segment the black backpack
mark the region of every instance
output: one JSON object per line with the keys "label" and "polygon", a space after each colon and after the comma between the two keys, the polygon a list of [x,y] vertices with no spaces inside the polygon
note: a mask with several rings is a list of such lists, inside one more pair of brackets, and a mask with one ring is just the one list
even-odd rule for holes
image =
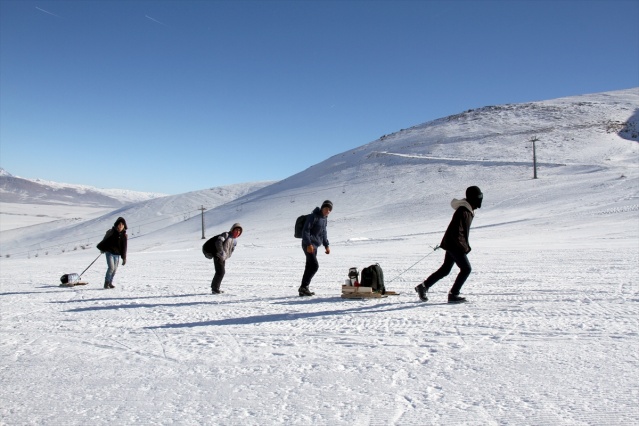
{"label": "black backpack", "polygon": [[308,215],[300,215],[296,220],[294,230],[294,237],[297,238],[303,238],[303,229]]}
{"label": "black backpack", "polygon": [[383,272],[381,267],[379,264],[375,264],[369,266],[362,269],[361,273],[361,277],[360,286],[367,287],[371,287],[374,292],[378,292],[385,295],[385,289]]}
{"label": "black backpack", "polygon": [[218,234],[205,242],[202,247],[202,251],[204,255],[207,259],[213,259],[217,251],[215,244],[215,240],[223,234]]}

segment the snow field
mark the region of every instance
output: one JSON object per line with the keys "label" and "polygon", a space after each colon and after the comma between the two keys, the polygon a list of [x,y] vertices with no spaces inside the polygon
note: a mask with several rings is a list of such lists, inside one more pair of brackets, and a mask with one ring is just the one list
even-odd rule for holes
{"label": "snow field", "polygon": [[[55,273],[63,259],[38,259],[39,268],[29,268],[28,279],[7,292],[9,282],[24,278],[24,266],[35,259],[17,261],[8,273],[3,272],[3,359],[10,359],[3,370],[3,396],[17,402],[2,408],[3,422],[50,424],[110,423],[177,424],[566,424],[637,423],[639,412],[635,404],[639,390],[634,372],[638,361],[637,310],[637,250],[589,247],[583,250],[514,250],[480,245],[481,235],[475,235],[476,247],[470,256],[474,270],[463,290],[472,303],[451,306],[443,302],[457,270],[431,290],[429,303],[419,303],[413,287],[439,266],[444,254],[436,250],[408,271],[404,271],[429,252],[418,250],[423,241],[384,242],[384,252],[352,244],[336,244],[330,256],[320,255],[320,269],[312,287],[317,296],[303,299],[295,294],[303,268],[301,248],[239,248],[228,264],[221,297],[208,294],[213,267],[201,254],[193,250],[164,253],[135,253],[118,272],[115,291],[102,291],[103,258],[85,276],[92,284],[73,288],[58,288]],[[363,266],[378,261],[384,268],[387,282],[404,272],[387,287],[402,294],[378,300],[346,300],[339,298],[340,286],[350,266]]]}

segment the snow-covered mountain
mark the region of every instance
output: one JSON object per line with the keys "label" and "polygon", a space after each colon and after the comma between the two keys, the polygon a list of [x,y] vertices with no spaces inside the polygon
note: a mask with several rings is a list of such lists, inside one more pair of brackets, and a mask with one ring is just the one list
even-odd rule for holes
{"label": "snow-covered mountain", "polygon": [[165,196],[167,194],[134,191],[123,189],[102,189],[84,185],[62,183],[37,179],[28,179],[15,176],[3,169],[0,169],[0,196],[3,203],[41,204],[104,207],[116,208],[136,202],[143,201]]}
{"label": "snow-covered mountain", "polygon": [[[216,232],[240,220],[245,226],[245,240],[250,238],[254,244],[298,244],[289,238],[295,217],[311,210],[325,199],[331,199],[335,206],[331,219],[332,239],[348,243],[385,239],[441,230],[447,219],[449,199],[461,196],[468,185],[479,185],[486,195],[481,214],[484,225],[506,227],[509,222],[529,221],[531,226],[542,226],[549,216],[564,218],[568,227],[576,215],[587,226],[600,215],[639,209],[637,166],[639,147],[639,88],[625,90],[529,103],[485,107],[436,120],[394,133],[362,146],[334,156],[282,181],[221,190],[230,192],[216,201],[203,199],[212,194],[203,191],[136,203],[92,221],[37,229],[27,235],[19,232],[3,234],[3,251],[23,251],[28,246],[33,248],[95,240],[117,216],[125,216],[140,249],[170,245],[198,246],[202,220],[195,210],[204,204],[206,226]],[[533,179],[533,137],[539,179]]]}
{"label": "snow-covered mountain", "polygon": [[[485,193],[484,206],[479,214],[484,225],[507,229],[510,222],[529,221],[531,227],[542,227],[550,216],[575,227],[575,217],[587,228],[599,215],[638,211],[639,109],[639,89],[634,89],[530,103],[485,107],[408,128],[332,157],[286,179],[211,210],[205,214],[208,226],[225,229],[238,220],[244,223],[246,236],[252,235],[256,244],[297,244],[290,236],[295,217],[321,204],[323,199],[332,199],[335,207],[330,219],[332,240],[351,243],[377,239],[389,239],[429,232],[440,232],[448,220],[449,202],[454,197],[463,197],[466,186],[479,185]],[[192,242],[201,227],[196,218],[173,227],[174,239]],[[151,236],[140,241],[141,246],[163,245]],[[535,145],[538,179],[533,179],[533,137]],[[602,238],[613,230],[601,230]],[[636,212],[625,218],[636,218]]]}

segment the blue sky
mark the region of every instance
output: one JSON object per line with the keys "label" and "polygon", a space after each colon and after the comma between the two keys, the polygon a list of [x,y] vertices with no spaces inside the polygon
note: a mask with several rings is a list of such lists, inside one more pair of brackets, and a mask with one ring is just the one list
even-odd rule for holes
{"label": "blue sky", "polygon": [[534,101],[639,87],[639,1],[400,1],[56,1],[0,0],[0,166],[14,175],[95,186],[174,194],[234,183],[283,179],[338,153],[371,142],[381,135],[481,106]]}

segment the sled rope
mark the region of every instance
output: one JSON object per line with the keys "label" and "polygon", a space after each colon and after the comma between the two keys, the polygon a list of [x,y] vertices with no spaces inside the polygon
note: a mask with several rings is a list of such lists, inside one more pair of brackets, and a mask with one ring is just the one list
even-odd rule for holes
{"label": "sled rope", "polygon": [[100,253],[93,262],[91,262],[87,268],[80,274],[79,273],[79,277],[80,277],[94,264],[102,254],[102,252],[100,252]]}
{"label": "sled rope", "polygon": [[435,251],[441,247],[437,244],[433,249],[433,251],[429,253],[420,259],[408,268],[400,273],[388,282],[388,283],[392,282],[396,279],[398,278],[406,272],[411,269],[422,261],[429,256]]}

